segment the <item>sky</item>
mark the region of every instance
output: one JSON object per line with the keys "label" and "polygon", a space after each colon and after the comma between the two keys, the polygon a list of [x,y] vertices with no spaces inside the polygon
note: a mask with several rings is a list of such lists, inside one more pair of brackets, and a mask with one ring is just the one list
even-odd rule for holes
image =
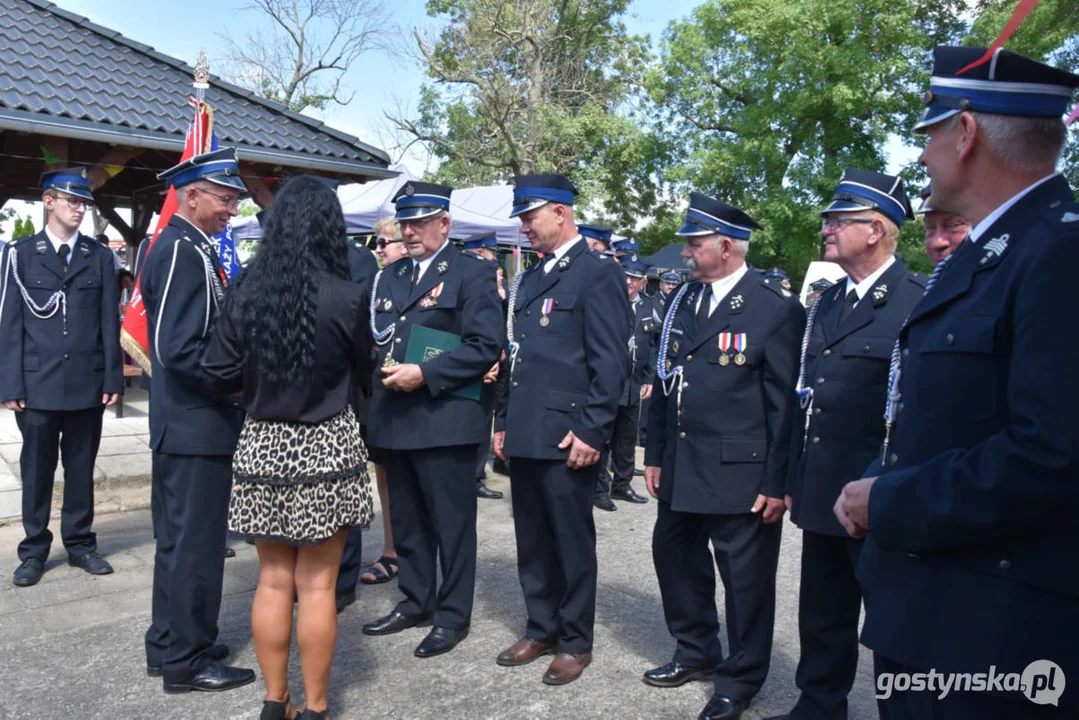
{"label": "sky", "polygon": [[[246,10],[247,0],[185,0],[181,3],[134,3],[129,0],[54,0],[56,5],[192,65],[201,49],[205,48],[211,64],[211,77],[221,71],[226,42],[219,36],[224,33],[242,42],[252,27],[260,23],[262,16],[256,11]],[[356,94],[348,106],[333,105],[322,112],[309,113],[333,127],[389,152],[393,160],[399,160],[418,176],[428,170],[430,159],[416,147],[403,157],[393,147],[396,143],[391,123],[384,117],[384,112],[407,114],[416,107],[420,88],[426,78],[416,61],[405,55],[395,58],[379,52],[368,52],[361,56],[346,75],[342,86]],[[624,20],[630,33],[649,36],[655,44],[670,22],[687,16],[701,0],[634,0]],[[423,0],[385,0],[399,31],[398,42],[414,47],[413,28],[433,36],[439,28],[437,22],[426,14]],[[895,141],[886,149],[893,158],[893,171],[909,158],[910,151]],[[41,224],[41,210],[28,203],[11,203],[18,213],[31,216],[36,226]],[[13,221],[0,225],[0,237],[10,237]],[[87,218],[81,231],[92,232],[91,221]]]}

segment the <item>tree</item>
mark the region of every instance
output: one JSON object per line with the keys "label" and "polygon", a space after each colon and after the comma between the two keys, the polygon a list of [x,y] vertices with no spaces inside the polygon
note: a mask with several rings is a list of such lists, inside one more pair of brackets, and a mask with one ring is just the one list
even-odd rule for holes
{"label": "tree", "polygon": [[629,35],[620,19],[630,0],[519,0],[511,4],[500,0],[428,0],[428,14],[449,21],[434,42],[414,31],[418,53],[432,82],[424,86],[415,116],[386,115],[411,142],[422,142],[440,162],[436,177],[460,184],[486,184],[507,180],[510,175],[537,172],[562,172],[579,182],[585,195],[608,182],[597,169],[606,150],[627,147],[636,137],[635,126],[615,112],[627,96],[647,56],[645,39]]}
{"label": "tree", "polygon": [[647,78],[657,132],[684,151],[665,168],[665,179],[679,192],[691,188],[712,194],[745,209],[766,228],[755,235],[750,259],[756,264],[784,266],[796,281],[810,261],[820,257],[819,208],[832,192],[844,166],[883,170],[886,160],[883,148],[890,136],[908,134],[921,108],[919,99],[929,77],[928,49],[957,35],[961,25],[956,19],[962,0],[911,0],[899,4],[888,0],[710,0],[694,10],[690,19],[673,23],[664,36],[660,61]]}
{"label": "tree", "polygon": [[36,230],[32,220],[29,216],[22,219],[16,218],[12,235],[13,240],[18,238],[35,234]]}
{"label": "tree", "polygon": [[267,26],[251,31],[243,41],[224,36],[229,48],[227,59],[230,67],[225,75],[232,81],[297,112],[310,108],[322,109],[330,102],[347,105],[353,97],[342,88],[343,76],[355,60],[367,50],[387,50],[390,30],[389,15],[382,0],[252,0],[246,9],[261,13],[269,21]]}

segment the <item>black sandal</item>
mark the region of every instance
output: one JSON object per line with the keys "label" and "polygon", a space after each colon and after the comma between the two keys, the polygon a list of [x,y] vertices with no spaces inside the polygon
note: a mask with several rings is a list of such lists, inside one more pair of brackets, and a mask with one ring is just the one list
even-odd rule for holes
{"label": "black sandal", "polygon": [[329,716],[329,712],[328,709],[319,713],[309,709],[304,709],[302,713],[296,716],[296,720],[328,720]]}
{"label": "black sandal", "polygon": [[260,720],[292,720],[295,710],[291,704],[290,698],[286,695],[286,700],[281,702],[268,700],[264,701],[263,707],[260,716]]}
{"label": "black sandal", "polygon": [[[361,583],[367,585],[373,585],[382,584],[390,581],[396,577],[398,573],[398,564],[396,558],[392,559],[382,555],[364,574],[371,574],[374,578],[372,581],[361,576]],[[377,567],[380,565],[390,572],[387,572]]]}

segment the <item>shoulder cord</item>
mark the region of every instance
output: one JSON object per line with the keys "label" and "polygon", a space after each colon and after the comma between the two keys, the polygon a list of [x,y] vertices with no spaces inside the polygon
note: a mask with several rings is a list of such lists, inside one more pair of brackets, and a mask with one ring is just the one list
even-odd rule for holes
{"label": "shoulder cord", "polygon": [[666,365],[670,332],[674,317],[679,309],[682,299],[691,283],[686,283],[679,290],[672,302],[668,305],[662,328],[658,356],[659,360],[656,371],[661,380],[665,396],[669,396],[677,384],[680,394],[682,379],[683,366],[674,367],[668,372]]}
{"label": "shoulder cord", "polygon": [[[34,316],[40,319],[48,319],[53,317],[59,309],[63,319],[63,325],[65,332],[67,328],[66,299],[66,293],[62,286],[60,290],[55,291],[43,305],[39,305],[33,300],[18,273],[18,255],[17,248],[12,247],[9,253],[11,273],[14,280],[19,289],[27,307]],[[6,296],[6,282],[3,289]]]}
{"label": "shoulder cord", "polygon": [[369,322],[371,331],[374,339],[377,345],[382,346],[390,342],[395,334],[396,323],[392,322],[382,331],[378,331],[375,322],[375,314],[377,306],[378,289],[380,284],[380,279],[385,269],[378,271],[374,279],[370,298],[369,309]]}
{"label": "shoulder cord", "polygon": [[525,270],[517,273],[514,277],[509,293],[506,320],[506,333],[508,344],[510,351],[510,373],[512,376],[519,350],[519,343],[515,341],[514,332],[516,302],[520,284],[523,276],[529,270]]}
{"label": "shoulder cord", "polygon": [[803,451],[805,450],[810,428],[813,406],[814,392],[812,386],[806,387],[805,382],[807,354],[814,326],[816,314],[823,299],[823,294],[812,305],[807,316],[806,324],[801,347],[799,376],[796,387],[796,391],[800,407],[805,412],[805,426],[803,442]]}

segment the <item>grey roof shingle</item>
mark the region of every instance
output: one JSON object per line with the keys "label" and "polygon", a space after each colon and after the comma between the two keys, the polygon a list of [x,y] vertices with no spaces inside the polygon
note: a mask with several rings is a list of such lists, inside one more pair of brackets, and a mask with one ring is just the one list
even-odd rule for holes
{"label": "grey roof shingle", "polygon": [[[192,93],[193,67],[42,0],[0,0],[0,129],[27,129],[25,125],[43,121],[75,131],[90,132],[97,128],[109,135],[131,135],[132,144],[180,150],[191,114],[188,99]],[[214,130],[220,143],[237,146],[241,158],[292,165],[302,157],[311,167],[384,178],[396,174],[386,169],[390,159],[384,151],[243,89],[213,77],[205,99],[214,110]]]}

